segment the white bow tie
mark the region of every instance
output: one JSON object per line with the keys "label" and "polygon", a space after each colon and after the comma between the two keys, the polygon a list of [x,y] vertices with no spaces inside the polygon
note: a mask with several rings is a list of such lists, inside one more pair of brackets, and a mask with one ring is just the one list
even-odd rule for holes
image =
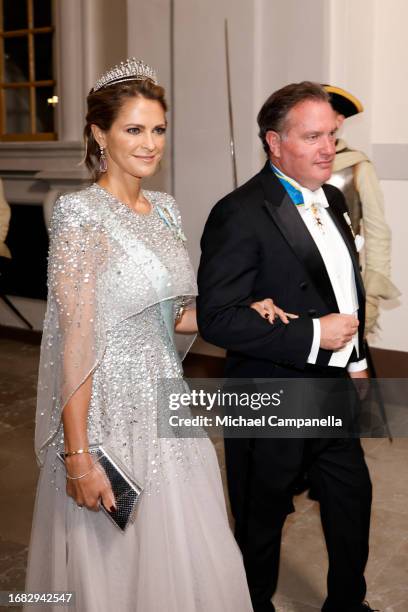
{"label": "white bow tie", "polygon": [[313,208],[327,208],[328,206],[327,200],[325,196],[324,192],[322,188],[317,189],[316,191],[312,191],[306,188],[301,187],[304,203],[304,209],[307,210]]}

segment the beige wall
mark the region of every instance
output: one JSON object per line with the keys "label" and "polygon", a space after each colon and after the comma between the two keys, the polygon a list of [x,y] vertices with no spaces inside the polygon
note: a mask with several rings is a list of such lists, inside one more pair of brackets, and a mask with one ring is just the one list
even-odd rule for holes
{"label": "beige wall", "polygon": [[84,35],[84,52],[83,56],[84,66],[84,83],[87,92],[92,87],[95,81],[104,71],[123,60],[127,58],[127,0],[84,0],[83,5]]}
{"label": "beige wall", "polygon": [[[171,14],[170,9],[170,0],[127,0],[127,33],[128,53],[130,57],[134,56],[143,60],[156,69],[161,84],[166,88],[168,101],[171,99],[170,85],[171,81],[170,25]],[[172,192],[171,167],[172,121],[170,121],[168,133],[168,153],[161,163],[161,168],[155,177],[145,183],[147,188]]]}
{"label": "beige wall", "polygon": [[[384,155],[393,157],[386,165],[394,169],[399,180],[387,180],[390,169],[378,162],[377,169],[385,199],[385,213],[392,232],[392,275],[395,283],[403,294],[400,299],[382,303],[379,322],[380,328],[370,339],[370,344],[380,348],[408,351],[408,332],[407,328],[408,312],[408,275],[406,271],[407,250],[405,232],[408,225],[408,208],[407,195],[408,165],[404,165],[400,157],[402,145],[408,145],[408,123],[405,110],[405,102],[408,91],[408,81],[403,78],[404,68],[408,63],[408,48],[406,44],[406,25],[408,17],[408,4],[403,0],[392,0],[388,3],[381,0],[330,0],[328,50],[330,59],[329,78],[332,83],[344,87],[353,93],[363,102],[365,109],[363,114],[351,118],[344,123],[344,136],[350,145],[363,150],[371,156],[384,161]],[[384,145],[388,147],[385,153],[381,154]]]}
{"label": "beige wall", "polygon": [[372,65],[373,84],[372,89],[373,96],[372,113],[372,137],[374,143],[408,143],[408,129],[407,106],[408,84],[407,72],[408,60],[407,30],[408,18],[408,3],[404,0],[373,0],[374,9],[374,39]]}
{"label": "beige wall", "polygon": [[[327,15],[325,0],[309,0],[307,11],[298,11],[299,2],[295,0],[223,0],[216,2],[205,0],[176,0],[175,61],[175,193],[183,212],[193,263],[198,266],[200,252],[199,243],[203,225],[211,208],[220,197],[233,189],[233,179],[229,145],[229,134],[224,36],[224,18],[228,19],[230,46],[231,79],[238,180],[240,184],[260,169],[265,159],[257,134],[256,116],[263,102],[272,91],[292,80],[305,78],[319,80],[324,78],[327,62],[324,52]],[[305,27],[315,32],[305,46],[303,38]],[[283,24],[287,24],[291,31],[289,36]]]}
{"label": "beige wall", "polygon": [[55,46],[57,77],[57,90],[60,101],[57,109],[59,141],[81,141],[86,107],[86,96],[96,79],[107,69],[126,57],[127,53],[127,5],[125,0],[59,0],[56,4],[56,29],[57,33]]}
{"label": "beige wall", "polygon": [[404,0],[392,0],[388,2],[374,0],[374,25],[372,69],[372,142],[378,147],[388,145],[387,151],[392,157],[392,164],[395,168],[401,166],[400,177],[405,180],[383,180],[382,185],[385,197],[386,215],[392,231],[393,242],[392,259],[393,278],[402,293],[401,299],[383,306],[380,322],[382,328],[373,340],[374,346],[408,351],[408,283],[407,260],[408,196],[408,159],[401,160],[401,145],[408,146],[408,121],[406,109],[406,102],[408,95],[408,80],[406,76],[406,68],[408,64],[408,49],[406,35],[406,25],[408,21],[408,3]]}
{"label": "beige wall", "polygon": [[232,190],[234,186],[230,147],[224,32],[224,18],[228,19],[231,76],[238,182],[243,182],[252,172],[253,141],[255,132],[254,81],[254,44],[253,40],[254,18],[253,4],[244,0],[221,0],[215,3],[204,0],[176,0],[175,62],[175,194],[184,214],[186,232],[189,238],[190,252],[196,267],[200,258],[199,242],[203,226],[211,208],[221,196]]}

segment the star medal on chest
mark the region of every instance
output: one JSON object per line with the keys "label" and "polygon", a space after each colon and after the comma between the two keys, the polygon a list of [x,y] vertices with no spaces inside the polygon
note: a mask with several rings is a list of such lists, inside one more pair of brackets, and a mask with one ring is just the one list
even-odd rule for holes
{"label": "star medal on chest", "polygon": [[324,233],[324,226],[321,218],[319,212],[320,208],[319,204],[313,203],[310,206],[310,210],[313,216],[315,223],[320,230]]}
{"label": "star medal on chest", "polygon": [[157,209],[159,216],[162,220],[176,236],[176,238],[183,242],[186,242],[186,237],[184,233],[177,223],[169,209],[165,206],[161,205],[162,206],[157,206]]}

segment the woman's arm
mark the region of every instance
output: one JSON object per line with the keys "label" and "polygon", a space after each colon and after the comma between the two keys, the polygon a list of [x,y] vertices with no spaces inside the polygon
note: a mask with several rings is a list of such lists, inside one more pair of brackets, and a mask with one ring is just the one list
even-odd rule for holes
{"label": "woman's arm", "polygon": [[[108,510],[115,504],[110,484],[104,471],[89,452],[70,454],[81,449],[88,449],[87,420],[92,387],[92,376],[87,374],[93,370],[97,358],[96,295],[95,288],[97,275],[104,253],[99,232],[90,226],[86,202],[78,201],[71,195],[61,196],[55,205],[51,226],[51,237],[48,274],[50,317],[51,326],[48,331],[50,338],[57,338],[57,354],[62,357],[52,378],[59,383],[54,393],[59,396],[58,403],[62,408],[61,418],[64,430],[65,453],[69,454],[65,459],[67,478],[66,493],[73,498],[77,504],[93,510],[98,510],[100,497]],[[48,374],[44,377],[43,384],[48,384]],[[56,360],[51,355],[48,362]],[[56,324],[59,334],[54,333]]]}
{"label": "woman's arm", "polygon": [[76,392],[63,410],[62,418],[64,429],[65,452],[70,452],[82,448],[88,448],[87,424],[88,408],[91,395],[92,380],[92,376],[89,376],[82,386]]}
{"label": "woman's arm", "polygon": [[[95,511],[99,510],[100,498],[106,510],[111,510],[116,507],[115,499],[108,479],[104,471],[89,452],[85,452],[65,457],[65,462],[67,477],[66,493],[79,505]],[[87,421],[92,385],[92,376],[89,377],[74,394],[63,410],[62,419],[64,430],[65,452],[69,453],[88,448]]]}
{"label": "woman's arm", "polygon": [[197,333],[198,330],[196,312],[196,308],[191,308],[183,311],[179,319],[176,320],[174,329],[178,333],[187,333],[185,334]]}

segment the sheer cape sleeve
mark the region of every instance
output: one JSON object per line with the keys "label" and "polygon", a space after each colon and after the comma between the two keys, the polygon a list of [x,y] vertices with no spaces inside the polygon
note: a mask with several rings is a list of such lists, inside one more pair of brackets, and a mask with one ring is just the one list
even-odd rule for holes
{"label": "sheer cape sleeve", "polygon": [[75,391],[86,379],[92,371],[98,359],[98,338],[95,332],[99,324],[96,301],[96,271],[104,266],[106,255],[103,238],[97,227],[93,227],[86,210],[68,196],[62,196],[55,204],[50,233],[50,246],[48,266],[48,299],[43,334],[39,371],[36,423],[35,445],[38,458],[41,464],[42,451],[52,439],[58,429],[63,408]]}

